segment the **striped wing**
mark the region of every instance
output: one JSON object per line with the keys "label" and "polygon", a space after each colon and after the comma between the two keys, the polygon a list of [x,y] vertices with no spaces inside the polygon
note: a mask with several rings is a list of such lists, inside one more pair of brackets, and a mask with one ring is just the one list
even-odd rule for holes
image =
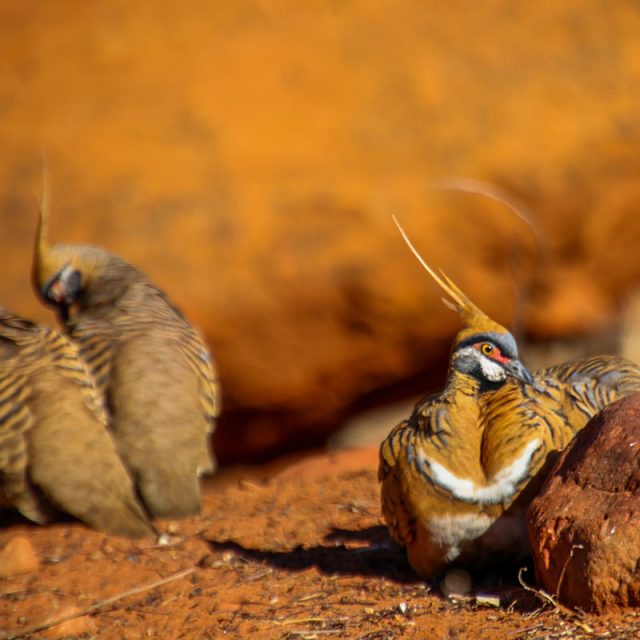
{"label": "striped wing", "polygon": [[79,358],[76,346],[66,337],[50,329],[40,328],[30,323],[4,323],[0,319],[0,334],[6,342],[11,335],[16,352],[14,358],[3,358],[0,364],[0,466],[5,494],[25,516],[39,523],[50,520],[54,505],[93,526],[119,535],[146,536],[155,532],[136,500],[130,480],[106,428],[106,415],[98,392],[84,362]]}
{"label": "striped wing", "polygon": [[104,329],[104,323],[88,320],[76,325],[71,325],[69,333],[81,358],[86,365],[93,379],[96,388],[101,397],[105,398],[110,379],[112,362],[115,348],[115,343],[109,334]]}
{"label": "striped wing", "polygon": [[79,357],[76,347],[64,336],[50,329],[41,328],[27,321],[3,312],[0,316],[0,350],[2,357],[0,364],[0,471],[4,493],[15,506],[27,517],[36,522],[45,522],[50,519],[52,510],[49,502],[31,481],[29,446],[29,431],[36,426],[35,419],[30,402],[42,402],[34,385],[34,376],[52,365],[62,377],[70,380],[80,389],[82,399],[102,425],[106,425],[106,417],[100,397],[85,365]]}
{"label": "striped wing", "polygon": [[30,368],[37,365],[42,353],[41,334],[35,325],[2,311],[0,315],[0,482],[4,493],[13,505],[31,520],[42,523],[48,521],[51,515],[51,507],[37,489],[31,484],[29,476],[29,465],[28,432],[34,427],[34,418],[27,403],[31,390],[28,378]]}
{"label": "striped wing", "polygon": [[416,516],[410,500],[411,494],[407,491],[406,478],[403,467],[406,462],[406,453],[414,448],[415,433],[409,421],[405,421],[396,426],[380,446],[378,477],[381,484],[381,506],[382,514],[390,533],[395,540],[401,544],[408,545],[414,541],[416,533]]}
{"label": "striped wing", "polygon": [[542,371],[538,376],[544,381],[547,395],[559,404],[570,428],[573,433],[585,426],[588,420],[609,404],[630,394],[640,391],[640,368],[634,363],[624,358],[616,356],[597,356],[555,366]]}
{"label": "striped wing", "polygon": [[530,386],[517,383],[509,383],[490,396],[483,412],[487,425],[483,443],[483,465],[489,475],[503,472],[511,465],[516,464],[519,453],[525,444],[537,441],[540,445],[533,451],[527,471],[516,488],[519,492],[544,466],[550,454],[564,449],[580,429],[605,406],[626,395],[640,390],[640,369],[632,362],[616,356],[599,356],[554,366],[535,374],[535,384]]}
{"label": "striped wing", "polygon": [[114,358],[117,357],[118,341],[138,336],[143,337],[150,330],[162,333],[167,344],[173,345],[178,352],[185,355],[198,381],[200,402],[209,427],[208,431],[213,431],[214,421],[220,412],[220,390],[214,363],[200,336],[176,307],[172,305],[160,290],[151,287],[151,301],[140,302],[135,312],[114,313],[107,321],[83,316],[82,321],[70,324],[70,334],[78,346],[81,357],[87,364],[102,397],[106,397],[109,386]]}
{"label": "striped wing", "polygon": [[423,463],[425,450],[434,449],[442,453],[446,450],[451,434],[448,412],[449,406],[440,394],[433,394],[418,402],[410,418],[398,424],[380,445],[378,477],[381,484],[381,503],[383,515],[393,539],[404,545],[409,545],[414,541],[416,534],[416,521],[418,517],[415,501],[418,495],[422,493],[420,485],[426,485],[437,494],[442,494],[442,490],[434,483]]}
{"label": "striped wing", "polygon": [[101,394],[98,389],[90,372],[89,366],[80,355],[78,346],[71,341],[65,336],[49,329],[43,329],[43,348],[55,367],[62,377],[72,381],[80,390],[85,404],[105,428],[107,424],[107,416]]}
{"label": "striped wing", "polygon": [[29,395],[29,390],[26,377],[8,369],[4,362],[0,374],[0,485],[7,498],[22,514],[34,521],[42,523],[48,521],[51,511],[44,499],[30,482],[29,475],[28,431],[34,427],[33,417],[25,401]]}
{"label": "striped wing", "polygon": [[501,502],[506,507],[512,502],[536,475],[546,462],[549,452],[562,447],[570,440],[573,434],[567,432],[564,422],[557,414],[546,415],[539,410],[539,403],[527,397],[529,387],[513,382],[505,385],[495,392],[483,397],[482,417],[484,425],[481,454],[481,462],[487,478],[502,478],[501,491],[496,491],[495,502]]}
{"label": "striped wing", "polygon": [[399,458],[405,456],[407,451],[411,451],[415,445],[418,431],[422,429],[428,434],[439,433],[438,427],[432,424],[431,414],[437,414],[439,392],[425,397],[416,404],[410,418],[399,423],[390,433],[381,444],[378,475],[380,481],[383,481],[398,463]]}
{"label": "striped wing", "polygon": [[410,418],[399,423],[390,433],[380,445],[378,477],[381,483],[391,475],[398,466],[408,462],[413,464],[417,457],[418,448],[423,446],[422,442],[425,438],[432,441],[433,445],[439,449],[446,448],[448,440],[451,434],[446,414],[446,405],[440,401],[442,394],[436,393],[428,396],[417,403]]}
{"label": "striped wing", "polygon": [[156,314],[156,321],[169,330],[172,338],[177,339],[177,347],[185,354],[198,381],[200,402],[208,423],[208,432],[213,431],[215,418],[219,416],[221,409],[221,396],[219,383],[214,362],[201,337],[181,311],[171,302],[165,293],[149,284],[156,294],[161,300],[161,304],[149,305],[149,310]]}
{"label": "striped wing", "polygon": [[208,420],[209,432],[213,431],[215,418],[219,416],[221,409],[221,394],[215,365],[210,354],[197,331],[187,324],[183,326],[179,346],[186,354],[189,362],[198,380],[200,391],[199,395],[202,408]]}

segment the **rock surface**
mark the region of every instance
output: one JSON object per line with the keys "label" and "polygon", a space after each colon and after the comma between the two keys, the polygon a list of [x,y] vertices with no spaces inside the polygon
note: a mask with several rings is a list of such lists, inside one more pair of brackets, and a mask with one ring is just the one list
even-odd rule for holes
{"label": "rock surface", "polygon": [[528,526],[538,581],[549,593],[558,594],[564,603],[586,610],[603,611],[611,607],[627,607],[640,605],[640,467],[638,463],[640,452],[640,393],[612,404],[591,420],[557,461],[539,496],[533,502],[528,513]]}
{"label": "rock surface", "polygon": [[[367,1],[304,3],[289,0],[159,1],[151,7],[121,0],[70,10],[66,3],[31,3],[9,0],[1,5],[0,128],[0,248],[3,258],[0,303],[36,320],[54,322],[31,295],[28,276],[42,149],[50,169],[53,239],[101,244],[138,265],[160,284],[202,329],[218,358],[225,395],[225,416],[214,442],[223,463],[321,442],[330,427],[373,392],[420,377],[424,387],[442,370],[456,319],[439,301],[440,293],[404,247],[389,217],[396,212],[430,263],[444,268],[482,308],[504,323],[513,319],[514,299],[508,262],[517,254],[524,262],[521,281],[527,283],[536,261],[539,277],[527,310],[527,331],[538,337],[593,331],[609,322],[624,291],[640,277],[640,225],[635,210],[640,197],[637,105],[640,101],[640,16],[631,4],[594,0],[512,5],[508,0],[493,0],[472,6],[460,0],[445,3],[385,0],[373,9]],[[545,259],[535,258],[530,231],[501,208],[472,195],[434,193],[429,182],[451,174],[491,180],[522,198],[539,216],[548,244]]]}

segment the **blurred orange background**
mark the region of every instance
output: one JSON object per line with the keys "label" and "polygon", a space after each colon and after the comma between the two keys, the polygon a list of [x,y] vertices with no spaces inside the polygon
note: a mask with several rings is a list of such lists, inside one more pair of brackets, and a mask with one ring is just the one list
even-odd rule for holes
{"label": "blurred orange background", "polygon": [[[429,263],[444,268],[486,312],[511,326],[523,301],[522,328],[530,340],[592,335],[614,325],[640,276],[640,13],[634,3],[597,0],[529,3],[404,0],[358,1],[229,0],[156,3],[5,0],[0,6],[0,243],[4,267],[0,285],[0,303],[34,320],[55,322],[30,292],[29,267],[44,152],[51,182],[52,240],[103,245],[138,266],[162,287],[204,333],[219,364],[226,411],[214,443],[222,462],[262,459],[287,450],[317,445],[356,409],[429,387],[444,378],[448,346],[459,322],[439,301],[440,292],[407,251],[390,219],[396,213]],[[537,214],[546,249],[537,252],[531,231],[503,207],[476,195],[435,191],[432,182],[449,175],[483,179],[507,190]]]}

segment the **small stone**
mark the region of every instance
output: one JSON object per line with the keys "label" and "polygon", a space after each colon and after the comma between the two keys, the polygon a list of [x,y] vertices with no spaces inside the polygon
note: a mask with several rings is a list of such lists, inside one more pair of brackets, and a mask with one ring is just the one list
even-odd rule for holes
{"label": "small stone", "polygon": [[11,538],[0,552],[0,577],[6,578],[20,574],[37,572],[40,567],[40,561],[36,553],[30,540],[24,536],[19,535]]}
{"label": "small stone", "polygon": [[171,535],[167,533],[162,533],[158,538],[158,546],[167,546],[171,544],[172,540],[172,539]]}
{"label": "small stone", "polygon": [[[97,633],[97,626],[93,618],[85,615],[83,616],[75,617],[48,628],[42,632],[45,638],[64,638],[75,637],[85,635],[92,635]],[[74,606],[68,606],[59,610],[51,619],[57,619],[78,613],[80,609]]]}
{"label": "small stone", "polygon": [[497,596],[486,594],[477,594],[475,597],[475,602],[478,606],[482,606],[499,608],[501,604],[501,599]]}
{"label": "small stone", "polygon": [[406,602],[400,602],[397,607],[399,612],[404,615],[405,614],[406,614],[408,610],[408,606]]}
{"label": "small stone", "polygon": [[472,585],[471,575],[463,569],[458,568],[448,571],[441,585],[441,591],[445,597],[466,596],[470,593]]}

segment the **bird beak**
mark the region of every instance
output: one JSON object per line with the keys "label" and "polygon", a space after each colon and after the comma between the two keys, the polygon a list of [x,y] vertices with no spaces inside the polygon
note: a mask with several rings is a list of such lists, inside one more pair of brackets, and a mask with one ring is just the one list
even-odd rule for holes
{"label": "bird beak", "polygon": [[517,359],[514,359],[503,365],[508,374],[525,384],[532,385],[534,381],[533,377],[527,368]]}
{"label": "bird beak", "polygon": [[80,272],[75,267],[73,261],[64,266],[56,276],[45,286],[44,290],[51,301],[58,305],[64,304],[69,305],[74,303],[82,287],[82,277]]}

